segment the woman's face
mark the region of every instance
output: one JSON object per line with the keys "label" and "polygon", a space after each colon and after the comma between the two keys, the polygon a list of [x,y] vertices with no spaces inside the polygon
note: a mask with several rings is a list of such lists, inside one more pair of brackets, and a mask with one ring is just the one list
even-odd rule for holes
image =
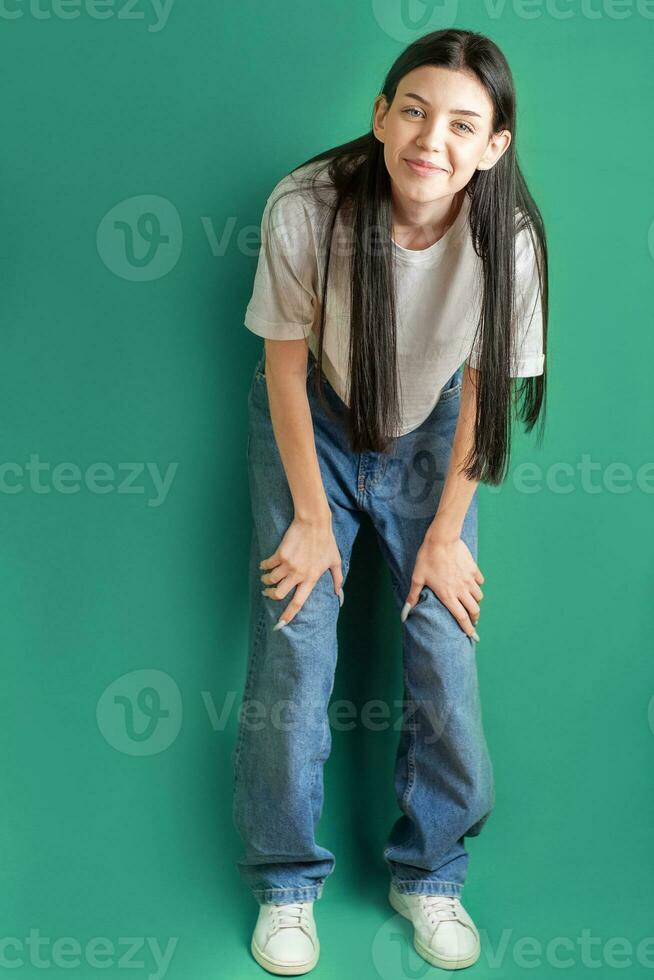
{"label": "woman's face", "polygon": [[[396,191],[409,202],[422,203],[450,197],[466,186],[476,169],[490,169],[510,144],[511,135],[508,130],[492,135],[492,103],[483,86],[472,73],[452,70],[438,66],[425,65],[409,72],[399,83],[392,103],[389,107],[383,95],[375,100],[373,132],[384,145],[385,162]],[[422,160],[438,168],[419,171],[409,165],[409,161]]]}

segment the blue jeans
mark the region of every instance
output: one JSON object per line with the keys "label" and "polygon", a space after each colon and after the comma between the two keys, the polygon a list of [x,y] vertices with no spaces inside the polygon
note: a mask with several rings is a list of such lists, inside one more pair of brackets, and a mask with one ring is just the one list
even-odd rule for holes
{"label": "blue jeans", "polygon": [[[324,572],[292,622],[276,632],[272,628],[295,592],[293,588],[282,601],[263,596],[259,562],[275,551],[294,516],[294,505],[272,429],[263,352],[254,372],[248,398],[248,470],[253,522],[249,568],[250,608],[248,666],[234,754],[233,818],[246,850],[237,869],[259,903],[319,900],[325,880],[335,867],[335,854],[316,843],[314,832],[323,807],[323,766],[332,749],[328,711],[337,660],[337,622],[340,606],[330,570]],[[404,706],[393,783],[400,812],[383,853],[395,886],[402,893],[461,895],[469,861],[463,837],[478,835],[494,804],[493,772],[482,727],[475,645],[431,588],[425,587],[402,627]],[[416,429],[398,438],[389,453],[352,453],[344,429],[345,406],[322,373],[324,391],[335,418],[326,413],[315,392],[316,359],[308,351],[307,386],[318,458],[346,581],[354,541],[364,513],[369,514],[390,572],[398,616],[407,596],[417,553],[439,504],[459,411],[463,366],[450,378],[430,416]],[[477,561],[477,496],[475,492],[460,534]]]}

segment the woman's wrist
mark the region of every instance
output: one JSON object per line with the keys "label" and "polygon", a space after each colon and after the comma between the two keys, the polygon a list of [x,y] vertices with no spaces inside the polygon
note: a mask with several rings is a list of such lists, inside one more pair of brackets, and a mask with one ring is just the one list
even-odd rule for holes
{"label": "woman's wrist", "polygon": [[426,538],[433,542],[450,543],[460,538],[462,529],[462,523],[437,513],[427,531]]}
{"label": "woman's wrist", "polygon": [[294,513],[295,519],[304,524],[319,527],[330,527],[332,522],[332,513],[326,501],[324,507],[314,507],[306,509],[296,507]]}

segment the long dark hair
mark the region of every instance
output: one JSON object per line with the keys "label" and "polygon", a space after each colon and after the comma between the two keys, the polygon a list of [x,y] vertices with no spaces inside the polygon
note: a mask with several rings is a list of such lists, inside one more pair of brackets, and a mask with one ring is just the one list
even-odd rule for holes
{"label": "long dark hair", "polygon": [[[543,326],[543,352],[546,348],[548,312],[548,263],[546,238],[542,217],[528,189],[516,159],[516,97],[510,68],[498,46],[484,35],[460,29],[446,29],[430,33],[414,41],[392,64],[381,91],[390,106],[402,77],[424,64],[472,72],[483,85],[493,105],[492,134],[507,128],[513,135],[509,146],[490,169],[476,171],[463,191],[470,197],[469,221],[473,246],[483,265],[483,293],[477,333],[480,354],[474,445],[464,463],[467,478],[495,485],[503,481],[510,451],[512,405],[529,433],[541,413],[541,439],[545,414],[546,373],[530,378],[510,378],[514,340],[515,234],[526,224],[537,256]],[[320,401],[329,409],[321,384],[325,311],[333,233],[338,213],[346,215],[352,235],[349,272],[350,314],[348,439],[353,452],[373,451],[385,452],[399,431],[400,422],[396,367],[396,317],[392,245],[392,207],[391,184],[382,145],[371,129],[367,134],[311,157],[290,172],[299,183],[296,172],[307,165],[325,161],[325,167],[310,168],[309,183],[314,193],[319,186],[319,174],[328,173],[323,185],[335,193],[329,205],[329,226],[325,247],[324,284],[318,338],[316,382]]]}

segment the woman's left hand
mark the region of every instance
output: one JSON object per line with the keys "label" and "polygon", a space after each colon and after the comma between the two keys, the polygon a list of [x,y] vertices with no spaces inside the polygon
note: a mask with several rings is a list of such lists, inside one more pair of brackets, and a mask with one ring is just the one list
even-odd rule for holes
{"label": "woman's left hand", "polygon": [[418,552],[411,581],[411,588],[401,614],[401,622],[405,621],[410,610],[418,601],[421,590],[426,586],[430,588],[456,619],[464,632],[477,642],[479,638],[475,629],[480,613],[479,601],[484,597],[480,586],[484,578],[465,542],[459,537],[451,537],[436,531],[428,531]]}

